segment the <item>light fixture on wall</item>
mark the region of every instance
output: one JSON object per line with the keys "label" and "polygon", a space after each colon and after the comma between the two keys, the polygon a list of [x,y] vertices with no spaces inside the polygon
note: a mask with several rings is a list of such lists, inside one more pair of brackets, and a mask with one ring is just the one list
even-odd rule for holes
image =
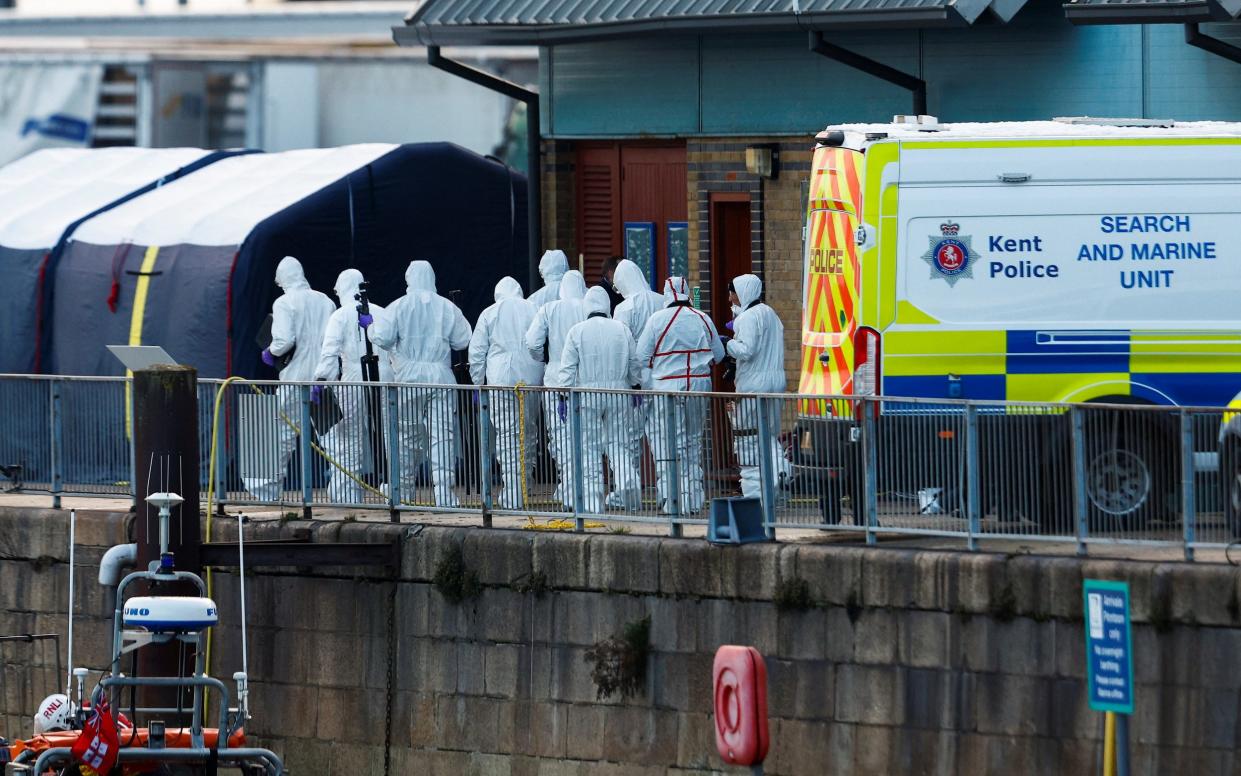
{"label": "light fixture on wall", "polygon": [[780,154],[779,146],[774,144],[748,146],[745,150],[746,169],[749,173],[773,180],[778,178]]}

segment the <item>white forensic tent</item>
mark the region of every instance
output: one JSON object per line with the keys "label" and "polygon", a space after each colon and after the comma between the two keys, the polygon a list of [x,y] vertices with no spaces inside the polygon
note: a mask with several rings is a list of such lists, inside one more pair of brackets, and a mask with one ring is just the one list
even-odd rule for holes
{"label": "white forensic tent", "polygon": [[62,238],[80,221],[161,182],[174,178],[217,154],[194,148],[151,149],[118,147],[103,149],[51,149],[36,151],[0,169],[0,270],[5,278],[0,290],[0,373],[37,371],[39,322],[51,313],[52,289],[44,282]]}

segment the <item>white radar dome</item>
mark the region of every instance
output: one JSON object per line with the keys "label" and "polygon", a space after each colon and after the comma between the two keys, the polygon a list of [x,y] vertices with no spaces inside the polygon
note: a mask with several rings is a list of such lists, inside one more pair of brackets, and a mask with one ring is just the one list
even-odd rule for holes
{"label": "white radar dome", "polygon": [[129,598],[126,602],[123,611],[123,624],[128,627],[144,629],[153,632],[170,632],[199,631],[217,624],[218,614],[214,600],[203,597],[150,596]]}

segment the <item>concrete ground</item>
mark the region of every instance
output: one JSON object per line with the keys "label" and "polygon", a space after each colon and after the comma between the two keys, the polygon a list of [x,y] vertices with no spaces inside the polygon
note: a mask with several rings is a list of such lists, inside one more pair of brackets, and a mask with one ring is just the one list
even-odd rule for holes
{"label": "concrete ground", "polygon": [[[1143,531],[1143,543],[1120,542],[1116,536],[1096,538],[1087,543],[1088,556],[1163,562],[1186,561],[1180,526],[1155,526]],[[1013,534],[1038,530],[1032,524],[1004,525],[986,519],[982,524],[984,533],[1006,531],[1009,535],[980,538],[979,550],[995,553],[1039,555],[1075,555],[1079,549],[1073,541],[1045,541]],[[865,534],[851,524],[827,529],[802,526],[792,527],[777,526],[778,541],[821,544],[865,544]],[[1222,545],[1225,534],[1216,515],[1203,515],[1200,524],[1200,539],[1221,540],[1220,546],[1195,548],[1193,559],[1198,562],[1241,564],[1241,543]],[[881,546],[917,549],[966,550],[966,536],[912,535],[880,531],[874,537]],[[652,516],[646,520],[626,520],[619,516],[603,521],[587,519],[585,531],[657,536],[669,536],[669,524]],[[966,531],[965,521],[957,518],[911,514],[882,514],[881,525],[911,530]],[[516,530],[573,530],[572,518],[497,514],[492,517],[493,528]],[[435,512],[412,509],[400,513],[401,522],[454,526],[482,526],[482,519],[477,512]],[[111,496],[66,496],[61,499],[62,510],[129,511],[131,498]],[[313,508],[314,519],[386,522],[391,518],[385,509],[345,509],[325,506]],[[227,506],[227,514],[244,514],[254,520],[273,520],[288,516],[301,516],[301,505],[292,502],[281,510],[266,506]],[[52,506],[52,497],[46,493],[0,493],[0,507],[46,509]],[[706,521],[682,524],[682,535],[688,538],[706,538]]]}

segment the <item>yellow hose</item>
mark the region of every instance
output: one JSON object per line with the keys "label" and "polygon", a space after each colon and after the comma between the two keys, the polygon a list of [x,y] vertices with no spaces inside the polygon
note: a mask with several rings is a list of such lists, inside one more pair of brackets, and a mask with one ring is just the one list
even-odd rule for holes
{"label": "yellow hose", "polygon": [[[229,385],[236,382],[247,382],[245,378],[234,376],[223,381],[217,390],[213,410],[208,481],[207,501],[206,540],[211,541],[216,477],[216,471],[219,419],[221,402]],[[318,445],[312,442],[311,447],[314,451],[364,489],[382,497],[384,494],[361,479],[340,464]],[[208,630],[205,660],[209,671],[211,667],[212,637],[214,631]],[[213,587],[213,570],[208,566],[206,573],[207,597],[212,597]],[[297,434],[301,435],[301,430],[282,410],[279,417]],[[210,698],[206,697],[203,716],[206,717]],[[257,386],[249,385],[255,394],[263,395]],[[413,505],[413,502],[402,500],[403,505]]]}
{"label": "yellow hose", "polygon": [[[521,494],[521,501],[523,506],[527,505],[526,468],[526,442],[525,409],[521,390],[526,384],[522,382],[518,382],[513,388],[516,398],[519,429],[520,476],[519,487]],[[527,517],[530,523],[534,522],[532,517]]]}
{"label": "yellow hose", "polygon": [[[520,487],[523,507],[530,504],[527,493],[525,408],[521,390],[526,384],[520,381],[514,388],[518,406],[520,466]],[[571,531],[577,529],[574,521],[561,518],[550,519],[540,525],[532,516],[528,516],[524,530]],[[595,521],[582,524],[586,528],[602,528],[605,524]]]}

